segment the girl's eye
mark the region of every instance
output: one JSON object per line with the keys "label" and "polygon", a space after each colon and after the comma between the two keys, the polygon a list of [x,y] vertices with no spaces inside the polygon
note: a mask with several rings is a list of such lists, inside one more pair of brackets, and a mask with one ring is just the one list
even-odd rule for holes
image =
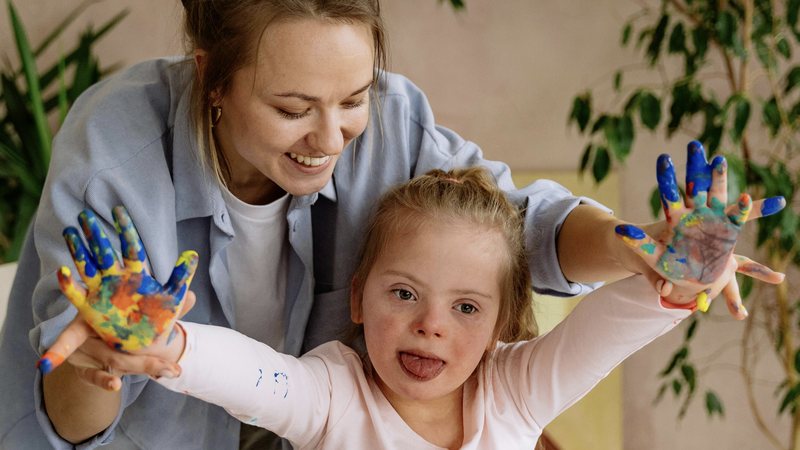
{"label": "girl's eye", "polygon": [[392,292],[398,299],[405,301],[409,301],[414,299],[414,294],[411,292],[405,289],[401,289],[397,288],[399,289],[393,289]]}
{"label": "girl's eye", "polygon": [[470,315],[475,313],[478,311],[476,307],[474,305],[466,303],[463,303],[456,306],[456,310],[462,313]]}
{"label": "girl's eye", "polygon": [[293,120],[301,119],[307,115],[308,115],[309,111],[307,110],[300,113],[295,113],[291,112],[278,108],[276,108],[280,116],[286,119]]}

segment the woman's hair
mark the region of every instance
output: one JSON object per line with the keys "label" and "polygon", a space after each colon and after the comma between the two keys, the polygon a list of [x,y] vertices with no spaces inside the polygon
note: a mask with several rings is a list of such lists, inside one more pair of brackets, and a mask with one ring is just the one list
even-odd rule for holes
{"label": "woman's hair", "polygon": [[507,257],[500,272],[501,278],[500,283],[501,301],[495,331],[496,338],[503,342],[513,342],[534,338],[537,332],[532,306],[532,293],[531,278],[524,243],[522,212],[508,200],[485,169],[474,167],[449,171],[434,170],[396,187],[384,194],[373,215],[368,227],[359,264],[355,270],[352,287],[360,306],[361,298],[366,280],[379,255],[387,245],[388,240],[398,235],[398,231],[405,233],[428,221],[469,222],[479,229],[499,231],[505,240]]}
{"label": "woman's hair", "polygon": [[182,0],[185,13],[186,50],[190,54],[199,49],[205,51],[204,66],[201,73],[196,76],[192,92],[192,117],[197,135],[199,157],[210,164],[220,182],[224,183],[220,157],[213,149],[210,125],[211,120],[212,92],[223,96],[228,92],[234,74],[243,67],[255,63],[259,46],[268,26],[281,21],[303,19],[314,19],[347,24],[364,24],[370,28],[373,38],[374,57],[373,86],[377,86],[377,79],[384,70],[386,63],[386,47],[384,27],[380,14],[379,0]]}

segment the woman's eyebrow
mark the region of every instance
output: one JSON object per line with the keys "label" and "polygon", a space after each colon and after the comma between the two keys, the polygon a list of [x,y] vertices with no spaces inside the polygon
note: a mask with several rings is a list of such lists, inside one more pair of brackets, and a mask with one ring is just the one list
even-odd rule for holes
{"label": "woman's eyebrow", "polygon": [[[321,98],[313,96],[294,91],[287,92],[272,94],[277,97],[292,97],[297,98],[304,101],[311,102],[319,102]],[[347,97],[351,97],[359,94],[365,91],[371,87],[373,81],[367,82],[367,84],[348,95]]]}

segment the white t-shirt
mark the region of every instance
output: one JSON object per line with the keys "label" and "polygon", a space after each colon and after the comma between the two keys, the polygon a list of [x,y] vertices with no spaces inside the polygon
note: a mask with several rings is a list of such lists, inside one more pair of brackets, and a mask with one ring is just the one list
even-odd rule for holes
{"label": "white t-shirt", "polygon": [[[173,379],[160,378],[157,382],[174,391],[182,392],[221,406],[241,421],[269,429],[286,438],[299,449],[441,449],[422,438],[407,425],[385,397],[355,351],[338,342],[323,344],[300,358],[282,354],[226,328],[186,322],[186,347],[179,363],[183,369],[182,375]],[[634,276],[598,289],[582,300],[569,316],[550,332],[533,340],[510,344],[500,344],[484,360],[464,385],[463,449],[532,449],[545,426],[587,393],[616,366],[635,351],[671,329],[690,314],[688,310],[663,308],[659,297],[643,276]]]}
{"label": "white t-shirt", "polygon": [[235,318],[234,329],[279,351],[283,350],[284,340],[284,308],[286,295],[287,261],[288,254],[286,212],[290,198],[289,193],[267,205],[250,205],[240,200],[223,187],[222,191],[235,235],[226,250],[227,263],[233,291]]}

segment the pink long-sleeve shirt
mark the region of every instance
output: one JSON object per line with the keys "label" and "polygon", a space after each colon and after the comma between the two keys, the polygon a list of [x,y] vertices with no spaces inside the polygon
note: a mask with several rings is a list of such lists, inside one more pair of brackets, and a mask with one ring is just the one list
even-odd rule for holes
{"label": "pink long-sleeve shirt", "polygon": [[[296,448],[351,449],[440,449],[414,432],[396,412],[380,390],[355,351],[339,342],[328,342],[299,358],[278,353],[265,345],[226,328],[185,322],[186,348],[180,362],[183,370],[179,378],[158,380],[166,388],[188,394],[221,406],[241,421],[266,428],[288,439]],[[547,424],[586,394],[615,367],[631,354],[677,325],[690,311],[662,308],[658,296],[642,276],[635,276],[598,289],[583,299],[570,315],[551,331],[533,340],[511,344],[500,344],[484,360],[465,384],[463,397],[464,449],[531,449]]]}

